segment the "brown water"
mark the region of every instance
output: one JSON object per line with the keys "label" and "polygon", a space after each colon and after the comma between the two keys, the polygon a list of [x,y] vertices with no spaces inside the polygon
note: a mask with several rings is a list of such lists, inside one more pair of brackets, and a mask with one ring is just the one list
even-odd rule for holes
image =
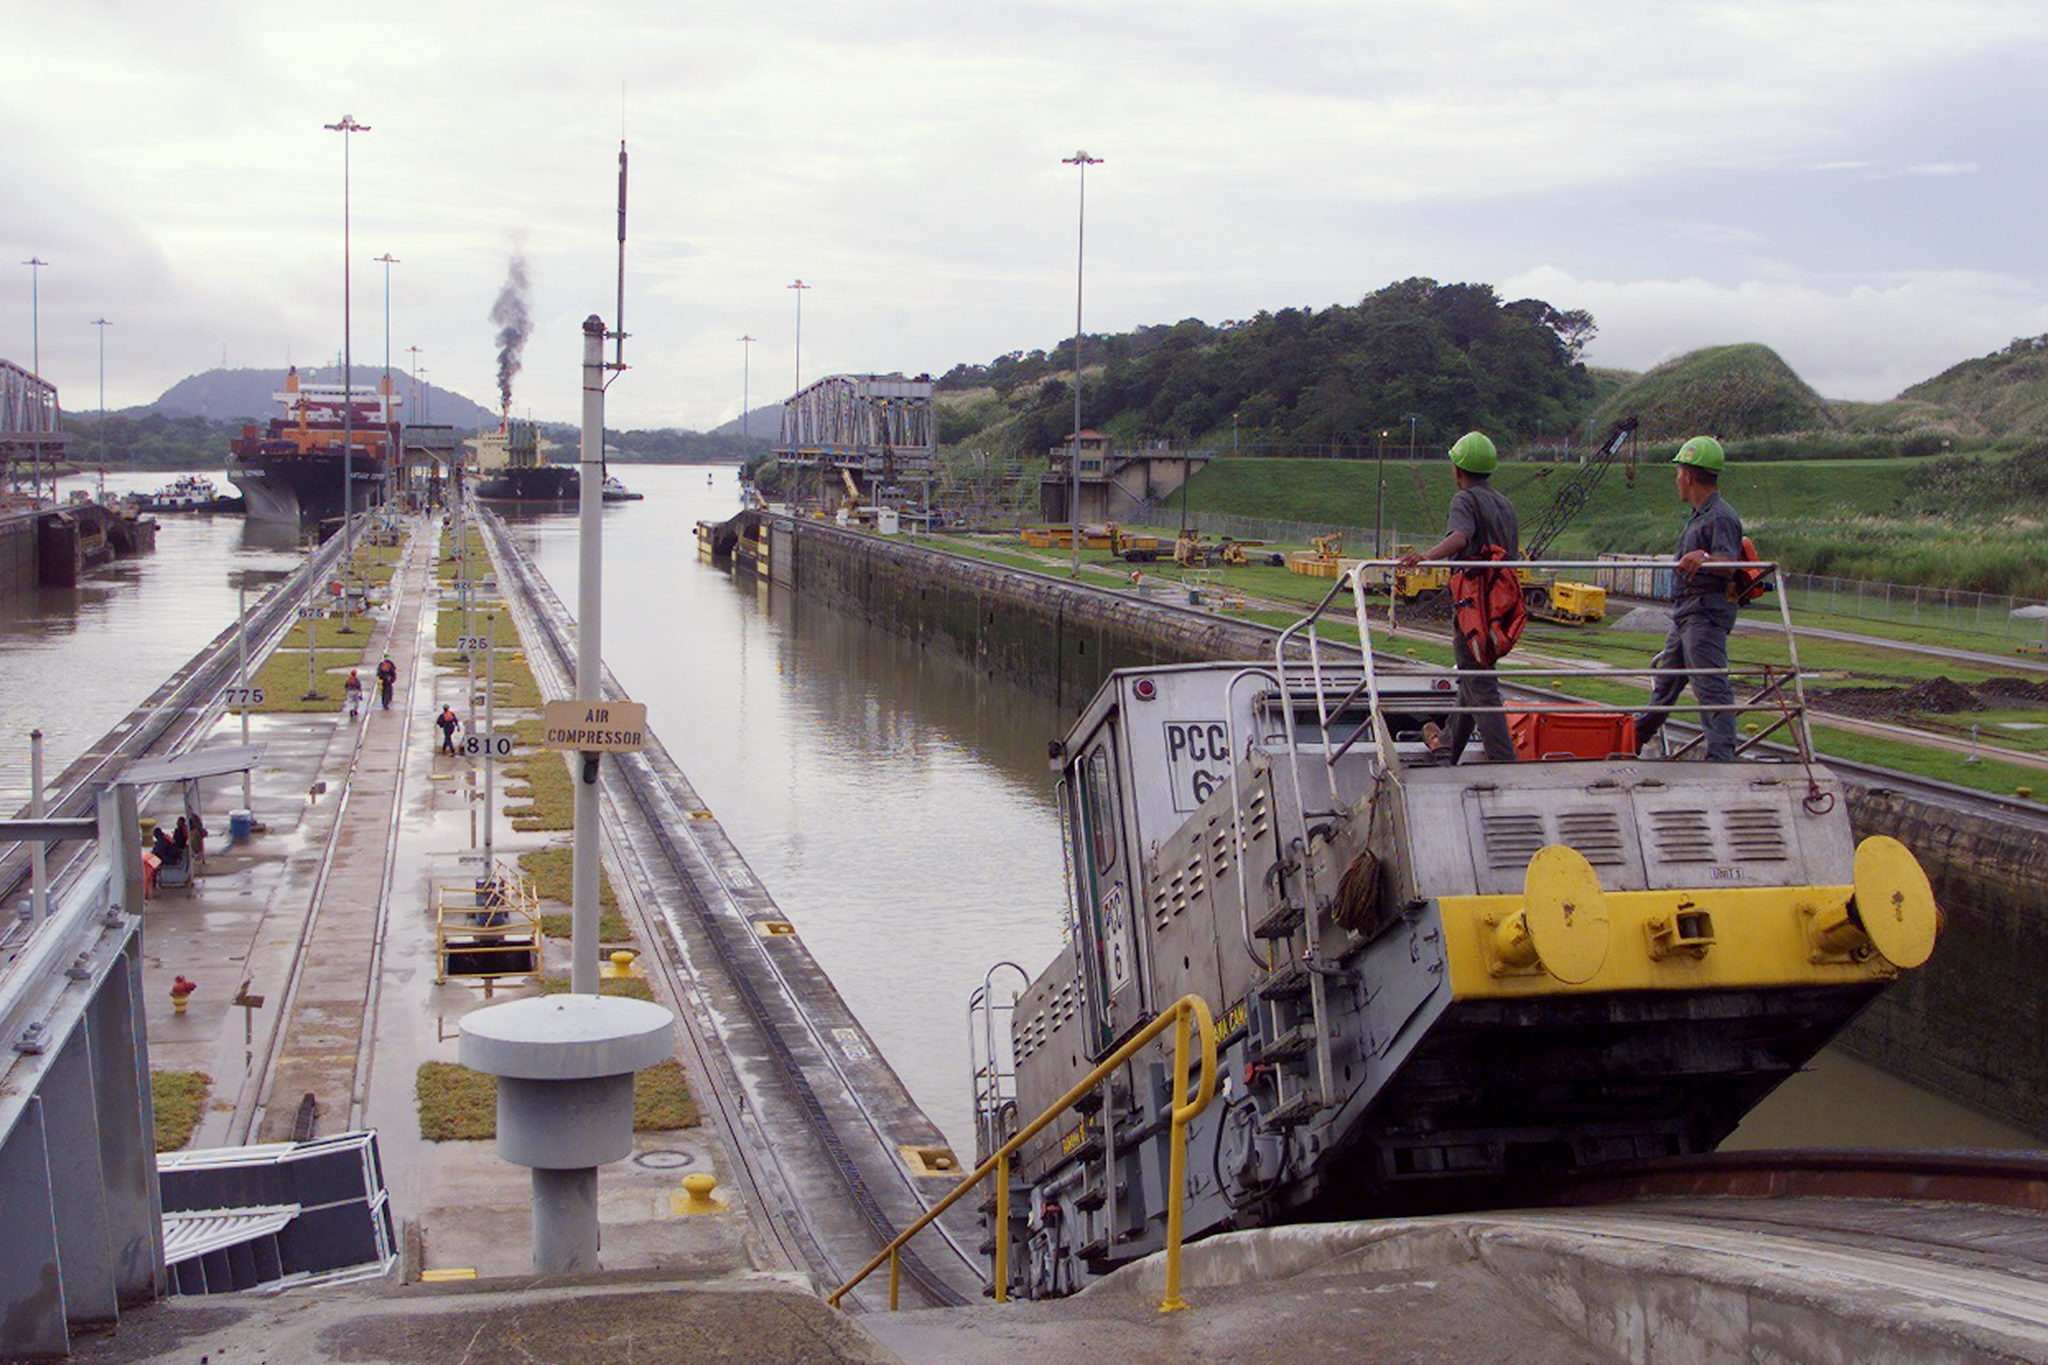
{"label": "brown water", "polygon": [[[155,552],[95,570],[76,588],[45,588],[0,604],[0,808],[11,813],[29,798],[29,730],[45,732],[45,780],[53,781],[69,763],[149,697],[164,680],[237,616],[237,587],[246,586],[252,607],[272,583],[290,573],[300,561],[294,535],[225,515],[163,514]],[[177,471],[107,475],[109,492],[152,491],[179,477]],[[73,477],[60,482],[60,495],[89,484]],[[202,471],[224,485],[217,471]]]}

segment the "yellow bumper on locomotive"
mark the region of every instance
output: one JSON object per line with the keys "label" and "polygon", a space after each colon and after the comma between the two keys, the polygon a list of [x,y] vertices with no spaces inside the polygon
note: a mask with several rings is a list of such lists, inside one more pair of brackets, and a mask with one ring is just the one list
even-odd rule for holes
{"label": "yellow bumper on locomotive", "polygon": [[1877,835],[1858,845],[1851,884],[1768,887],[1711,887],[1648,891],[1606,891],[1586,858],[1567,846],[1549,845],[1530,859],[1522,895],[1450,896],[1439,901],[1455,998],[1507,998],[1624,991],[1744,989],[1886,981],[1927,961],[1939,931],[1939,913],[1927,877],[1910,852],[1896,840]]}

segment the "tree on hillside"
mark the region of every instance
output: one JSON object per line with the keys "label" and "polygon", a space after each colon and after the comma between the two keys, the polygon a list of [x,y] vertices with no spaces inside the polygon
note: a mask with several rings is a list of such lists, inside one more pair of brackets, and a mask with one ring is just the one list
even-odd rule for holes
{"label": "tree on hillside", "polygon": [[[1186,440],[1230,433],[1234,414],[1242,450],[1298,454],[1363,443],[1377,431],[1406,426],[1412,413],[1422,437],[1436,442],[1477,426],[1511,440],[1576,426],[1590,402],[1594,384],[1578,356],[1595,331],[1591,315],[1530,298],[1505,305],[1490,286],[1412,278],[1387,286],[1352,306],[1278,310],[1214,328],[1196,319],[1085,341],[1084,358],[1102,368],[1083,386],[1084,420],[1091,426],[1133,425],[1144,435]],[[1052,352],[1013,353],[984,366],[958,366],[940,381],[941,390],[989,386],[1009,395],[1072,368],[1072,339]],[[1037,453],[1024,443],[1045,429],[1043,420],[1024,420],[1010,426],[1013,452]],[[1043,392],[1026,401],[1027,419],[1045,413]]]}

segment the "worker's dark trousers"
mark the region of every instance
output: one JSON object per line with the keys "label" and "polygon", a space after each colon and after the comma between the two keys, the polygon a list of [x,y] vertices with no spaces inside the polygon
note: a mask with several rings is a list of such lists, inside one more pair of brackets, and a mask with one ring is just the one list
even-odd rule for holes
{"label": "worker's dark trousers", "polygon": [[1452,639],[1454,664],[1459,670],[1488,669],[1484,676],[1459,678],[1457,694],[1460,707],[1489,707],[1483,714],[1464,713],[1453,715],[1445,733],[1442,747],[1446,762],[1454,764],[1458,761],[1476,726],[1487,760],[1499,762],[1515,761],[1516,753],[1504,712],[1498,681],[1491,675],[1490,666],[1480,666],[1471,655],[1462,634],[1454,632]]}
{"label": "worker's dark trousers", "polygon": [[[1733,691],[1727,675],[1727,639],[1735,620],[1736,606],[1727,602],[1707,601],[1675,620],[1664,647],[1652,662],[1652,667],[1716,670],[1695,675],[1656,678],[1650,700],[1653,706],[1667,707],[1676,703],[1689,681],[1699,702],[1707,706],[1733,704]],[[1713,761],[1736,761],[1735,716],[1731,710],[1702,712],[1708,758]],[[1637,745],[1646,745],[1662,727],[1670,712],[1653,711],[1637,718]]]}

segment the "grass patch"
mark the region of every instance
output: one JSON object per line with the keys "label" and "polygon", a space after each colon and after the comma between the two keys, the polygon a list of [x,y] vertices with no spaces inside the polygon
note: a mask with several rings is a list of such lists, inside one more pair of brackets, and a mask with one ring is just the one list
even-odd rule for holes
{"label": "grass patch", "polygon": [[[260,712],[281,713],[321,712],[338,709],[343,701],[343,686],[348,668],[360,666],[362,646],[361,640],[345,649],[321,649],[316,656],[312,698],[308,699],[308,667],[303,641],[296,653],[275,652],[251,678],[251,685],[264,690],[264,702],[254,709]],[[373,682],[365,672],[366,702]]]}
{"label": "grass patch", "polygon": [[[428,1141],[486,1141],[496,1137],[496,1078],[450,1062],[427,1062],[416,1073],[415,1092],[422,1138]],[[634,1075],[634,1132],[662,1132],[698,1126],[700,1116],[681,1065],[672,1058]]]}
{"label": "grass patch", "polygon": [[[571,903],[572,893],[573,848],[563,846],[525,852],[518,857],[518,866],[541,898],[565,904]],[[599,898],[601,907],[606,910],[617,910],[617,900],[605,869],[600,865]]]}
{"label": "grass patch", "polygon": [[[605,978],[600,980],[599,994],[652,1002],[654,998],[651,987],[644,978]],[[568,993],[570,988],[569,978],[561,976],[542,977],[539,983],[546,994],[555,995]]]}
{"label": "grass patch", "polygon": [[210,1091],[210,1078],[205,1072],[151,1070],[150,1081],[154,1120],[154,1149],[158,1153],[181,1150],[189,1143],[197,1127]]}
{"label": "grass patch", "polygon": [[[615,908],[601,911],[599,926],[600,945],[624,944],[633,942],[635,937],[629,924]],[[572,913],[566,911],[557,913],[545,913],[540,916],[542,931],[549,938],[568,943],[573,935]]]}
{"label": "grass patch", "polygon": [[[458,559],[456,541],[451,529],[443,529],[438,548],[437,579],[444,585],[455,585],[464,563]],[[471,526],[466,537],[468,575],[472,584],[492,570],[492,564],[481,532]]]}
{"label": "grass patch", "polygon": [[538,718],[519,721],[512,730],[525,751],[503,765],[500,773],[508,779],[506,812],[516,830],[524,832],[572,830],[574,807],[574,783],[562,754],[537,747],[544,727]]}
{"label": "grass patch", "polygon": [[[496,706],[537,710],[545,699],[521,649],[500,649],[494,669],[495,678]],[[466,666],[462,655],[451,649],[435,651],[434,660],[436,666],[451,672],[465,672]]]}

